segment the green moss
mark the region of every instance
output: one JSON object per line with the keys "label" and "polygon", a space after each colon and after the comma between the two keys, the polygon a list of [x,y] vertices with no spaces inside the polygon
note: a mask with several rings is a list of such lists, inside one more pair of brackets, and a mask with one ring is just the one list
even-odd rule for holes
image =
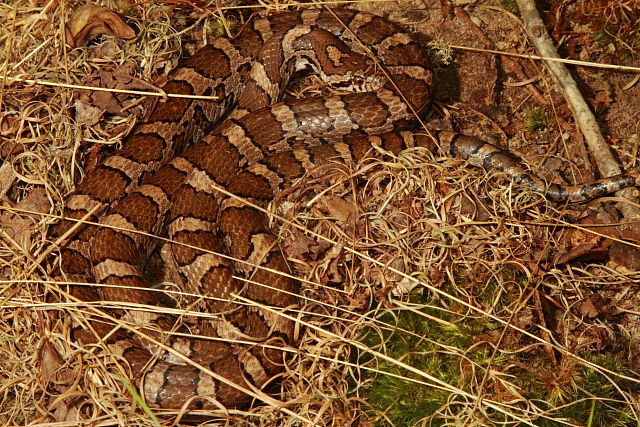
{"label": "green moss", "polygon": [[[470,319],[461,323],[443,323],[431,320],[421,314],[428,316],[442,316],[442,312],[426,308],[419,311],[392,311],[378,319],[388,325],[393,325],[414,333],[407,333],[398,329],[390,329],[380,333],[370,333],[362,340],[371,348],[381,349],[384,342],[385,353],[395,359],[431,375],[455,387],[464,387],[469,377],[468,373],[470,365],[487,366],[490,354],[486,347],[480,346],[466,353],[464,359],[461,352],[449,352],[445,348],[457,348],[466,349],[472,346],[474,339],[486,326],[475,320]],[[376,366],[382,372],[372,376],[366,386],[361,391],[375,410],[369,414],[372,420],[378,420],[376,425],[391,425],[406,426],[413,425],[436,414],[440,408],[448,404],[451,392],[419,383],[429,381],[423,377],[413,374],[394,364],[383,362]],[[429,421],[431,426],[440,424],[439,418],[435,417]],[[365,354],[358,362],[365,363],[371,359]],[[397,378],[403,376],[410,379]]]}
{"label": "green moss", "polygon": [[[387,310],[377,318],[386,327],[367,330],[362,342],[402,363],[395,364],[381,359],[374,361],[368,352],[353,362],[376,368],[380,372],[366,371],[357,391],[371,405],[367,415],[372,424],[381,426],[446,425],[458,422],[485,425],[500,423],[512,423],[518,419],[527,419],[532,425],[549,426],[561,425],[560,420],[578,425],[601,426],[636,425],[629,396],[637,396],[640,386],[634,382],[602,374],[589,366],[554,351],[554,359],[550,360],[550,349],[522,333],[509,329],[492,318],[479,315],[461,304],[447,300],[447,310],[440,310],[443,300],[412,297],[407,303],[412,309]],[[533,304],[526,305],[519,298],[529,285],[515,269],[506,267],[494,274],[484,286],[474,285],[475,294],[465,296],[492,314],[535,334],[539,333]],[[634,378],[626,359],[624,344],[620,344],[620,349],[595,350],[586,348],[578,355],[597,365]],[[512,408],[501,411],[493,411],[482,403],[480,407],[472,409],[477,400],[471,396],[481,396],[484,401],[511,402]],[[449,389],[443,388],[429,379],[403,368],[400,364],[409,365],[449,385]],[[458,287],[449,286],[448,294],[464,294]]]}
{"label": "green moss", "polygon": [[[226,30],[225,25],[220,19],[211,20],[207,19],[205,22],[204,27],[208,38],[215,39],[225,35]],[[227,22],[228,25],[233,26],[233,23]]]}
{"label": "green moss", "polygon": [[594,40],[598,43],[604,45],[606,45],[615,41],[614,37],[603,29],[599,29],[601,30],[597,30],[594,34]]}
{"label": "green moss", "polygon": [[519,14],[519,9],[515,0],[500,0],[500,3],[503,9],[511,13],[515,14]]}
{"label": "green moss", "polygon": [[525,116],[524,129],[529,132],[533,132],[545,128],[549,122],[545,106],[534,105],[530,105],[525,111]]}
{"label": "green moss", "polygon": [[[548,418],[540,419],[537,424],[541,426],[558,426],[556,419],[573,420],[577,425],[600,426],[616,426],[637,425],[629,404],[619,392],[623,390],[637,395],[639,386],[635,383],[620,380],[609,375],[604,375],[593,368],[579,363],[575,360],[559,358],[556,365],[550,364],[540,355],[536,363],[531,364],[530,369],[520,372],[512,372],[516,384],[527,390],[526,397],[546,406]],[[587,356],[587,360],[601,367],[629,376],[634,376],[624,361],[623,353],[609,352]],[[520,366],[526,364],[526,359],[521,359]]]}
{"label": "green moss", "polygon": [[[384,413],[388,421],[395,425],[414,425],[429,414],[434,414],[447,398],[446,392],[430,389],[424,386],[388,376],[384,376],[375,380],[369,392],[368,400],[379,412]],[[381,366],[382,370],[394,369],[390,366]],[[386,423],[380,420],[375,425],[385,425]]]}

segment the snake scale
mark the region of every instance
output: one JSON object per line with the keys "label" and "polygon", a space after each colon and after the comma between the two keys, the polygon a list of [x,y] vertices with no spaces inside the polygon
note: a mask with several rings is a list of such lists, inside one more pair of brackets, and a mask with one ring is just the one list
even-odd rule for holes
{"label": "snake scale", "polygon": [[[520,182],[556,201],[581,201],[638,183],[638,179],[630,174],[576,187],[548,186],[527,172],[513,156],[478,139],[445,132],[427,136],[406,132],[429,107],[433,76],[426,52],[411,35],[382,17],[347,9],[324,10],[308,9],[301,12],[282,12],[254,18],[235,39],[220,38],[200,49],[177,68],[162,89],[168,93],[219,96],[219,102],[176,98],[157,103],[146,120],[125,139],[122,149],[109,156],[91,171],[66,202],[65,216],[79,220],[93,210],[90,220],[136,232],[84,225],[62,251],[61,269],[65,279],[99,283],[110,286],[73,286],[70,291],[81,300],[112,302],[112,314],[216,373],[215,378],[126,329],[115,330],[97,321],[93,332],[79,331],[76,338],[86,343],[104,336],[109,348],[128,362],[150,405],[164,407],[238,407],[251,399],[242,389],[261,388],[282,370],[283,354],[276,348],[294,344],[294,321],[277,313],[296,307],[297,282],[276,272],[289,270],[264,213],[225,193],[235,194],[261,207],[311,168],[330,159],[362,159],[375,144],[396,153],[411,146],[432,146],[434,136],[451,154],[479,167],[503,169]],[[187,299],[189,308],[209,315],[185,319],[176,327],[176,318],[149,310],[121,308],[128,303],[168,306],[174,303],[161,293],[151,291],[142,270],[157,241],[147,235],[166,235],[174,242],[169,246],[176,278],[185,293],[211,297]],[[345,89],[351,93],[278,102],[292,73],[309,67],[335,89]],[[64,221],[52,230],[55,237],[68,232],[72,221]],[[261,309],[238,302],[237,294],[272,309]],[[168,339],[159,332],[163,330],[177,332]],[[218,254],[228,254],[239,261],[232,263]],[[233,278],[233,274],[250,279],[246,284]],[[180,334],[189,330],[202,338]]]}

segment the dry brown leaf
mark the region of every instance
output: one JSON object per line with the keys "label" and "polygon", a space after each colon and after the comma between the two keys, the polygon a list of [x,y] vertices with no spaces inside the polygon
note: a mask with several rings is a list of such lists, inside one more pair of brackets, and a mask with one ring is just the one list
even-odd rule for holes
{"label": "dry brown leaf", "polygon": [[[640,266],[640,250],[636,247],[640,239],[640,222],[620,222],[619,218],[615,217],[603,210],[599,210],[595,216],[588,216],[580,220],[581,228],[572,229],[563,235],[558,246],[558,251],[554,261],[556,265],[579,260],[600,260],[609,258],[608,266],[621,271],[637,271]],[[607,238],[609,235],[612,239]]]}
{"label": "dry brown leaf", "polygon": [[[76,110],[77,113],[88,113],[88,116],[76,118],[84,123],[91,124],[94,120],[99,120],[99,115],[95,117],[96,111],[92,112],[87,109],[89,105],[111,114],[121,115],[125,115],[125,107],[127,102],[131,102],[131,95],[125,92],[129,90],[148,90],[157,91],[157,87],[140,79],[136,78],[131,75],[120,72],[105,72],[97,74],[93,74],[84,78],[82,81],[83,85],[95,87],[126,91],[122,93],[107,91],[84,89],[78,89],[76,92],[76,99],[81,101],[86,105],[82,105],[83,110],[80,111]],[[133,74],[133,69],[129,71]],[[127,72],[130,70],[123,70]]]}
{"label": "dry brown leaf", "polygon": [[618,271],[624,272],[625,271],[632,273],[640,271],[640,250],[637,246],[638,238],[640,236],[639,223],[632,223],[630,224],[625,224],[626,228],[623,232],[631,240],[637,245],[633,246],[628,244],[629,243],[618,241],[613,241],[609,253],[610,258],[608,265]]}
{"label": "dry brown leaf", "polygon": [[0,116],[0,136],[8,136],[15,135],[17,131],[17,128],[19,124],[19,119],[16,114],[6,113],[2,113]]}
{"label": "dry brown leaf", "polygon": [[287,242],[287,248],[288,252],[292,253],[301,254],[305,254],[309,252],[311,247],[315,242],[315,240],[307,236],[301,235]]}
{"label": "dry brown leaf", "polygon": [[74,103],[76,123],[80,125],[95,125],[102,117],[103,113],[103,109],[95,106],[81,99],[76,99]]}
{"label": "dry brown leaf", "polygon": [[[36,226],[39,219],[39,215],[21,214],[5,211],[0,216],[0,227],[10,238],[14,240],[25,253],[28,253],[32,245],[32,238],[33,230]],[[26,211],[40,213],[45,213],[49,211],[51,207],[50,201],[47,197],[46,192],[43,188],[36,188],[30,192],[28,196],[15,206]]]}
{"label": "dry brown leaf", "polygon": [[59,370],[64,364],[63,360],[55,349],[48,341],[45,341],[40,351],[40,364],[41,374],[45,382],[48,382],[54,379]]}
{"label": "dry brown leaf", "polygon": [[588,318],[595,318],[599,313],[598,311],[591,300],[591,299],[587,298],[578,304],[578,309],[580,313],[584,316]]}
{"label": "dry brown leaf", "polygon": [[9,159],[5,159],[5,160],[0,167],[0,196],[4,196],[11,187],[16,178],[16,174],[11,161]]}
{"label": "dry brown leaf", "polygon": [[124,39],[130,39],[136,36],[134,30],[123,22],[119,15],[101,6],[91,4],[87,4],[79,8],[67,23],[65,28],[66,32],[66,42],[73,47],[85,46],[92,40],[100,35],[105,34]]}
{"label": "dry brown leaf", "polygon": [[320,206],[328,212],[339,221],[346,222],[350,220],[356,213],[356,209],[353,202],[346,201],[338,196],[332,195],[327,195],[320,200]]}
{"label": "dry brown leaf", "polygon": [[320,264],[324,267],[324,273],[321,278],[320,281],[322,285],[326,285],[331,282],[336,283],[342,283],[342,276],[340,273],[339,264],[341,260],[340,256],[342,252],[343,246],[342,244],[337,244],[332,246],[331,251],[330,249]]}

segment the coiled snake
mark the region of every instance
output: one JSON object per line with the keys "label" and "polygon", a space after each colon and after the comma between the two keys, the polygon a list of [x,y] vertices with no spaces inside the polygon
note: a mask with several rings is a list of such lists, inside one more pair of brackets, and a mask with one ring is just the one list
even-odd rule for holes
{"label": "coiled snake", "polygon": [[[128,361],[135,375],[143,379],[145,397],[152,406],[179,407],[186,402],[197,408],[214,406],[213,400],[228,407],[244,405],[250,397],[231,383],[247,388],[260,387],[281,370],[282,352],[276,348],[293,344],[294,322],[276,313],[296,305],[297,282],[273,271],[289,271],[263,213],[216,189],[220,187],[261,207],[309,169],[331,158],[361,159],[374,143],[394,152],[416,145],[430,146],[432,138],[405,132],[429,106],[432,74],[426,53],[413,37],[394,24],[375,15],[344,9],[313,11],[275,13],[265,18],[256,18],[234,39],[219,38],[183,63],[162,88],[168,93],[219,96],[218,102],[172,98],[155,106],[148,119],[127,137],[122,148],[91,171],[67,202],[65,213],[69,218],[81,218],[94,208],[93,220],[112,226],[146,233],[124,232],[108,227],[84,226],[62,252],[62,269],[66,279],[93,281],[111,286],[73,287],[72,292],[81,299],[166,306],[166,299],[151,291],[143,276],[144,264],[156,241],[146,235],[168,235],[178,278],[185,293],[210,296],[206,300],[191,299],[191,307],[211,316],[185,320],[177,332],[188,330],[212,339],[175,336],[163,342],[217,374],[214,378],[134,334],[95,325],[97,333],[108,336],[109,347]],[[580,201],[638,183],[636,176],[626,175],[576,187],[549,187],[525,171],[511,155],[476,139],[443,132],[434,136],[454,155],[480,167],[504,169],[521,182],[555,200]],[[333,87],[358,93],[301,99],[282,104],[277,102],[292,72],[309,66]],[[175,318],[139,310],[114,309],[112,313],[154,339],[163,340],[157,329],[174,330]],[[234,302],[236,294],[273,309],[259,309]],[[70,222],[63,222],[52,231],[59,237],[71,227]],[[226,253],[240,261],[233,264],[215,253]],[[251,280],[248,285],[231,278],[236,273]],[[96,340],[82,330],[77,335],[82,341]],[[226,121],[211,129],[232,110]]]}

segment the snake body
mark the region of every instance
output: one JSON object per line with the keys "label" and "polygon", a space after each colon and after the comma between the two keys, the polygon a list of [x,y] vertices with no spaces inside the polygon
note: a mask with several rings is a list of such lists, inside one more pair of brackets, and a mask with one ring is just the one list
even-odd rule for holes
{"label": "snake body", "polygon": [[[230,195],[236,195],[262,207],[308,170],[329,159],[362,159],[375,144],[396,153],[408,147],[433,145],[433,138],[406,131],[429,106],[433,76],[426,52],[412,36],[393,23],[371,14],[345,9],[309,11],[285,12],[254,19],[235,39],[220,38],[200,50],[177,69],[163,88],[168,93],[220,96],[218,102],[172,98],[155,106],[145,123],[137,127],[124,141],[123,147],[90,172],[67,202],[65,216],[78,219],[93,211],[92,219],[109,227],[83,226],[62,253],[62,269],[67,279],[93,281],[111,286],[71,288],[80,299],[166,306],[167,299],[150,290],[143,273],[144,264],[156,241],[148,235],[167,235],[171,240],[172,263],[185,293],[210,298],[186,298],[190,308],[209,315],[196,319],[186,318],[177,327],[175,317],[132,308],[111,310],[114,315],[134,325],[142,334],[96,326],[97,335],[107,335],[110,348],[129,362],[134,376],[142,379],[145,398],[152,406],[179,407],[186,403],[195,408],[244,405],[250,398],[244,389],[261,388],[282,369],[283,353],[277,348],[294,344],[294,322],[281,313],[296,306],[297,282],[284,274],[288,269],[264,213]],[[500,149],[471,137],[445,132],[434,135],[452,154],[478,166],[506,170],[519,182],[558,201],[589,199],[639,182],[631,174],[577,187],[549,187],[525,171],[517,160]],[[292,72],[309,66],[334,88],[348,88],[352,93],[278,102]],[[216,374],[208,374],[152,342],[158,340]],[[52,233],[60,237],[72,225],[63,221]],[[82,331],[77,334],[82,341],[95,341],[95,336]],[[158,330],[172,330],[178,333],[167,339]],[[267,308],[243,304],[246,298]],[[232,263],[219,254],[228,254],[239,262]],[[233,278],[233,274],[250,280],[245,284]],[[180,334],[187,331],[197,333],[201,338]],[[381,66],[387,74],[378,74]]]}

